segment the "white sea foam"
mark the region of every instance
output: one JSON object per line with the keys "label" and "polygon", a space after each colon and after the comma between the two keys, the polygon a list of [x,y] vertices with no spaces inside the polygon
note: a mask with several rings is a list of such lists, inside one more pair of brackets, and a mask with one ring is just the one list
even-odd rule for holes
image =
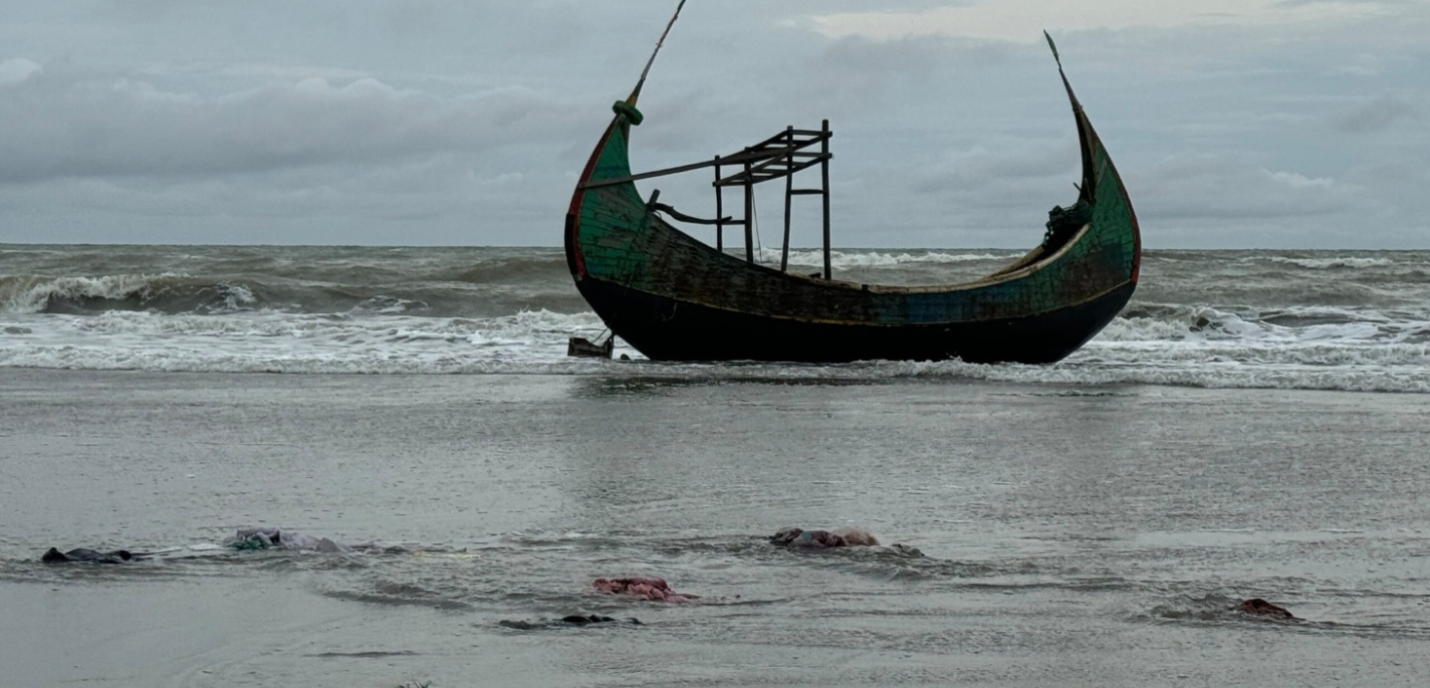
{"label": "white sea foam", "polygon": [[222,284],[218,286],[224,298],[224,311],[237,311],[251,308],[257,304],[257,299],[247,286],[235,284]]}
{"label": "white sea foam", "polygon": [[1351,257],[1303,258],[1299,258],[1280,256],[1269,256],[1267,260],[1277,263],[1290,264],[1309,269],[1326,269],[1341,268],[1360,269],[1376,267],[1385,267],[1393,265],[1394,261],[1387,258]]}
{"label": "white sea foam", "polygon": [[1425,340],[1430,333],[1430,314],[1404,312],[1388,313],[1370,309],[1354,309],[1330,307],[1300,307],[1248,312],[1225,311],[1213,308],[1166,307],[1158,317],[1126,315],[1113,321],[1097,339],[1103,342],[1156,342],[1170,343],[1194,341],[1219,342],[1233,346],[1253,346],[1257,345],[1290,346],[1318,342],[1332,342],[1347,346],[1404,343]]}
{"label": "white sea foam", "polygon": [[[121,369],[199,372],[389,373],[561,372],[588,369],[565,358],[566,339],[574,334],[595,337],[603,328],[595,314],[566,315],[540,311],[482,320],[401,316],[370,317],[299,315],[270,311],[224,315],[164,315],[150,312],[112,311],[95,316],[41,315],[19,319],[27,333],[0,336],[0,366],[89,369]],[[8,321],[0,321],[0,334],[15,326]]]}
{"label": "white sea foam", "polygon": [[[1063,362],[1052,366],[978,365],[959,362],[871,362],[837,365],[651,363],[623,345],[617,350],[636,360],[628,363],[566,358],[566,340],[571,336],[597,337],[604,327],[594,313],[564,314],[536,310],[490,319],[435,318],[362,314],[322,315],[251,311],[220,315],[165,315],[151,312],[113,311],[91,316],[41,314],[0,317],[0,366],[148,371],[409,374],[541,374],[631,376],[682,379],[869,380],[905,378],[962,379],[1053,385],[1160,384],[1217,387],[1318,389],[1430,393],[1430,324],[1365,312],[1353,321],[1297,327],[1270,324],[1252,316],[1209,309],[1167,308],[1160,317],[1119,317],[1101,335]],[[1327,317],[1336,309],[1318,309],[1299,314]]]}

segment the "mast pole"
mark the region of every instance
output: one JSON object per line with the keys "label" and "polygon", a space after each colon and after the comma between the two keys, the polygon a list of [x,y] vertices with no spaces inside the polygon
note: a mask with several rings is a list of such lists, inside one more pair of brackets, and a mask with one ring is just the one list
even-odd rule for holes
{"label": "mast pole", "polygon": [[1083,180],[1079,188],[1081,200],[1089,200],[1096,197],[1096,187],[1097,181],[1094,175],[1093,148],[1090,137],[1096,137],[1091,131],[1091,126],[1064,70],[1056,44],[1048,32],[1044,30],[1044,35],[1057,63],[1059,74],[1069,98],[1078,128],[1083,167]]}
{"label": "mast pole", "polygon": [[680,0],[677,9],[665,28],[658,41],[652,54],[642,72],[638,83],[626,102],[632,106],[636,105],[643,86],[663,44],[677,20],[687,0]]}
{"label": "mast pole", "polygon": [[1058,67],[1059,73],[1072,104],[1073,109],[1077,113],[1082,113],[1082,108],[1073,91],[1062,65],[1059,52],[1053,39],[1047,31],[1044,31],[1045,37],[1055,58]]}

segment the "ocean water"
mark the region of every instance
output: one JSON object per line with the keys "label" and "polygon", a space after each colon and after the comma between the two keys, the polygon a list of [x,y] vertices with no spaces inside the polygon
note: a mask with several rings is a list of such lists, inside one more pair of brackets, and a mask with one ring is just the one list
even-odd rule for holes
{"label": "ocean water", "polygon": [[[132,247],[0,246],[0,367],[209,372],[361,373],[491,373],[860,380],[917,377],[1048,383],[1140,383],[1214,387],[1430,392],[1430,252],[1150,251],[1146,255],[1141,285],[1128,309],[1081,352],[1054,366],[978,366],[959,363],[867,363],[833,366],[741,365],[655,365],[626,348],[635,365],[568,360],[564,350],[569,335],[598,336],[603,327],[577,294],[558,249],[442,248]],[[837,277],[870,283],[933,284],[959,282],[991,272],[1019,255],[1010,251],[861,251],[838,251],[833,259]],[[822,259],[817,251],[795,251],[795,267],[814,267]]]}
{"label": "ocean water", "polygon": [[[707,686],[1425,686],[1430,678],[1430,537],[1429,252],[1150,251],[1136,298],[1102,336],[1052,367],[874,362],[839,365],[656,364],[621,346],[632,361],[567,360],[566,338],[602,332],[572,286],[558,249],[1,246],[0,264],[0,686]],[[840,251],[835,264],[841,276],[869,282],[939,283],[979,276],[1016,257],[1012,251]],[[765,541],[781,527],[859,527],[918,550],[787,551]],[[239,527],[276,526],[354,546],[354,552],[232,551],[219,545]],[[599,595],[590,582],[613,576],[657,576],[699,600],[670,604]],[[154,557],[122,566],[42,564],[47,547],[145,550]],[[1256,596],[1290,608],[1297,620],[1251,618],[1230,608]],[[576,627],[559,620],[569,614],[609,615],[618,622]]]}

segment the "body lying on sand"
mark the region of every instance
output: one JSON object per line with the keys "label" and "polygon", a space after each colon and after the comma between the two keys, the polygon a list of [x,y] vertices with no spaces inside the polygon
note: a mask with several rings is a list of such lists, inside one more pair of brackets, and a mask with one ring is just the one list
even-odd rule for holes
{"label": "body lying on sand", "polygon": [[360,548],[339,543],[325,537],[316,537],[298,532],[278,528],[265,527],[239,529],[235,537],[227,539],[222,543],[226,547],[238,550],[260,550],[273,548],[343,554],[352,552]]}
{"label": "body lying on sand", "polygon": [[1244,600],[1231,610],[1250,615],[1286,620],[1294,620],[1298,618],[1286,609],[1259,598]]}
{"label": "body lying on sand", "polygon": [[849,546],[880,546],[878,539],[866,530],[857,528],[848,528],[832,530],[806,530],[795,527],[782,528],[769,538],[770,542],[777,545],[820,549]]}
{"label": "body lying on sand", "polygon": [[876,547],[905,556],[922,557],[922,552],[916,548],[900,544],[882,545],[878,539],[868,531],[860,528],[846,528],[830,530],[806,530],[795,527],[788,527],[779,530],[768,539],[770,543],[780,546],[815,550],[848,547]]}
{"label": "body lying on sand", "polygon": [[643,625],[639,619],[631,617],[623,619],[617,619],[610,617],[593,614],[586,615],[580,614],[572,614],[559,619],[534,621],[514,620],[499,620],[498,625],[506,628],[525,631],[563,628],[575,626],[580,627],[598,624],[630,625],[635,626]]}
{"label": "body lying on sand", "polygon": [[654,578],[632,577],[634,578],[596,579],[593,583],[593,587],[597,592],[614,595],[628,595],[648,600],[681,603],[687,602],[699,596],[679,593],[670,588],[664,579]]}
{"label": "body lying on sand", "polygon": [[48,564],[72,563],[79,562],[101,564],[121,564],[150,557],[149,553],[134,553],[127,550],[116,550],[109,552],[102,552],[87,548],[77,548],[64,552],[52,547],[42,555],[41,562]]}

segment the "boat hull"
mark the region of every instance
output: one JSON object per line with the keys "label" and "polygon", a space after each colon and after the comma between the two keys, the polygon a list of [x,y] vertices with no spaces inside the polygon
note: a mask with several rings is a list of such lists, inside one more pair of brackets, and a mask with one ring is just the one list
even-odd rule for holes
{"label": "boat hull", "polygon": [[867,325],[808,321],[742,313],[638,291],[606,281],[588,278],[576,282],[580,292],[614,332],[651,359],[669,361],[719,361],[742,360],[832,363],[866,360],[943,360],[955,358],[974,363],[1012,362],[1035,364],[1054,363],[1077,350],[1120,313],[1134,293],[1135,283],[1128,283],[1085,302],[1026,317],[937,324]]}
{"label": "boat hull", "polygon": [[862,284],[787,273],[724,253],[675,228],[662,215],[661,205],[642,196],[629,167],[630,131],[644,119],[634,108],[635,96],[615,106],[615,116],[581,174],[566,219],[566,253],[577,288],[613,332],[652,359],[695,361],[741,360],[815,362],[961,359],[972,362],[1050,363],[1060,360],[1094,337],[1129,301],[1139,279],[1141,252],[1140,231],[1128,194],[1104,146],[1064,78],[1080,138],[1083,172],[1076,204],[1052,211],[1045,241],[1022,260],[985,278],[962,284],[913,287]]}

